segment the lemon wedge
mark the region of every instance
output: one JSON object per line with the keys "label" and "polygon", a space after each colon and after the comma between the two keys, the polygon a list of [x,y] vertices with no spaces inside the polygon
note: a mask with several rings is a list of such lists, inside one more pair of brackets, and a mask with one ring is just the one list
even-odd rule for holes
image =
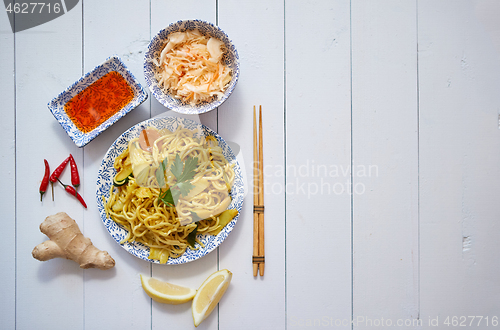
{"label": "lemon wedge", "polygon": [[226,269],[215,272],[209,276],[203,283],[197,291],[192,303],[192,313],[195,327],[197,327],[202,321],[208,317],[220,300],[228,287],[232,277],[232,273]]}
{"label": "lemon wedge", "polygon": [[147,276],[141,275],[141,280],[142,286],[145,292],[154,300],[161,303],[171,304],[175,305],[185,303],[193,299],[197,290],[161,281],[157,279]]}

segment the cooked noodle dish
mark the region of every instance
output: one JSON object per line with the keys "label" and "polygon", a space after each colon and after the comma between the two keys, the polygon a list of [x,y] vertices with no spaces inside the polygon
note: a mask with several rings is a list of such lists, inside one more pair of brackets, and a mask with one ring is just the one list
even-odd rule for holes
{"label": "cooked noodle dish", "polygon": [[[114,148],[116,152],[108,164],[111,175],[108,179],[107,192],[101,191],[102,214],[126,232],[117,241],[123,245],[132,245],[146,250],[147,258],[155,262],[164,263],[178,259],[187,252],[204,250],[208,253],[215,248],[212,242],[223,230],[226,237],[231,228],[225,228],[237,218],[241,204],[237,193],[233,189],[238,178],[239,169],[232,153],[228,154],[230,150],[222,139],[205,127],[185,119],[177,118],[166,118],[147,121],[134,127],[134,133],[121,143],[121,148]],[[103,166],[99,176],[104,177]],[[161,126],[162,120],[169,124]]]}

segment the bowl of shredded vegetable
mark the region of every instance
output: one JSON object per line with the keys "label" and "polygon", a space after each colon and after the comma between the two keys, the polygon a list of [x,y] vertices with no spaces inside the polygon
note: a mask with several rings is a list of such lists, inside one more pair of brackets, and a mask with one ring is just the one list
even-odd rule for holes
{"label": "bowl of shredded vegetable", "polygon": [[237,83],[239,76],[239,58],[236,48],[224,31],[211,23],[199,20],[183,20],[171,24],[157,33],[151,41],[145,54],[144,67],[145,78],[151,93],[162,105],[174,111],[185,114],[198,114],[207,112],[220,106],[232,93]]}

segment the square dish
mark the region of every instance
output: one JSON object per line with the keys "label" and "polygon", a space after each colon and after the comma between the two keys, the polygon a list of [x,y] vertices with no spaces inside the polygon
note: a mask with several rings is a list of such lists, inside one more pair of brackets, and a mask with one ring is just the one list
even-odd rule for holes
{"label": "square dish", "polygon": [[[78,147],[83,147],[113,124],[147,99],[148,95],[138,81],[127,68],[121,59],[116,56],[112,56],[89,72],[48,103],[48,108],[69,136]],[[99,91],[104,85],[102,78],[105,76],[109,78],[109,74],[114,74],[128,86],[127,91],[133,93],[130,100],[126,99],[126,104],[117,106],[107,114],[103,114],[96,112],[90,107],[92,120],[95,120],[94,127],[88,130],[79,122],[77,118],[70,118],[66,107],[71,99],[73,103],[77,95],[84,95],[84,91],[89,91],[88,87],[92,85],[93,89]],[[76,108],[76,115],[79,111],[78,106]],[[89,119],[87,114],[86,120]],[[118,76],[114,72],[119,74]]]}

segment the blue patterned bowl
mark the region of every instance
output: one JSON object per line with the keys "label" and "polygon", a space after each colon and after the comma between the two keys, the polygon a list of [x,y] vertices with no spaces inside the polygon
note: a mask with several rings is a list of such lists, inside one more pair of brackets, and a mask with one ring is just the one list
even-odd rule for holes
{"label": "blue patterned bowl", "polygon": [[[185,20],[172,23],[166,28],[160,31],[151,41],[145,55],[144,68],[145,78],[151,92],[158,101],[166,107],[174,111],[185,114],[198,114],[207,112],[214,109],[222,104],[230,95],[233,91],[237,83],[239,76],[239,57],[235,47],[224,31],[212,24],[201,20]],[[227,65],[232,69],[232,78],[221,99],[214,98],[211,102],[203,102],[194,106],[177,99],[172,95],[163,91],[158,85],[158,83],[154,76],[154,72],[157,68],[152,61],[153,58],[157,58],[165,46],[168,35],[174,32],[183,32],[187,30],[192,30],[197,29],[202,33],[208,36],[216,38],[222,41],[225,45],[226,50],[222,60]]]}
{"label": "blue patterned bowl", "polygon": [[[82,77],[77,81],[48,103],[48,108],[64,129],[69,136],[78,147],[83,147],[109,127],[147,99],[148,95],[138,81],[126,67],[120,58],[116,56],[111,56],[105,62],[99,65]],[[134,92],[134,98],[124,107],[93,130],[87,133],[80,131],[67,114],[64,108],[65,104],[73,97],[93,83],[111,71],[116,71],[125,79]]]}
{"label": "blue patterned bowl", "polygon": [[179,126],[185,128],[195,131],[205,136],[212,136],[216,138],[224,156],[228,163],[234,164],[235,177],[231,191],[231,195],[232,201],[228,208],[238,210],[238,215],[229,223],[223,228],[217,236],[198,234],[197,239],[202,242],[203,247],[197,242],[194,249],[188,248],[179,258],[168,258],[167,265],[182,264],[196,260],[206,255],[218,247],[227,237],[235,226],[242,208],[245,190],[241,168],[233,152],[227,143],[215,132],[209,128],[190,119],[177,117],[165,117],[163,118],[153,118],[142,122],[134,126],[125,132],[119,137],[115,141],[110,147],[104,157],[97,175],[96,194],[97,204],[101,219],[110,236],[126,250],[131,254],[141,259],[154,263],[159,263],[159,261],[148,259],[149,255],[149,247],[137,242],[127,242],[120,244],[123,239],[127,236],[127,230],[107,216],[104,206],[104,199],[108,199],[110,195],[110,189],[113,184],[113,179],[116,174],[116,170],[114,167],[115,158],[121,154],[128,146],[128,141],[139,136],[142,130],[148,127],[154,127],[158,129],[166,128],[171,131],[175,131]]}

